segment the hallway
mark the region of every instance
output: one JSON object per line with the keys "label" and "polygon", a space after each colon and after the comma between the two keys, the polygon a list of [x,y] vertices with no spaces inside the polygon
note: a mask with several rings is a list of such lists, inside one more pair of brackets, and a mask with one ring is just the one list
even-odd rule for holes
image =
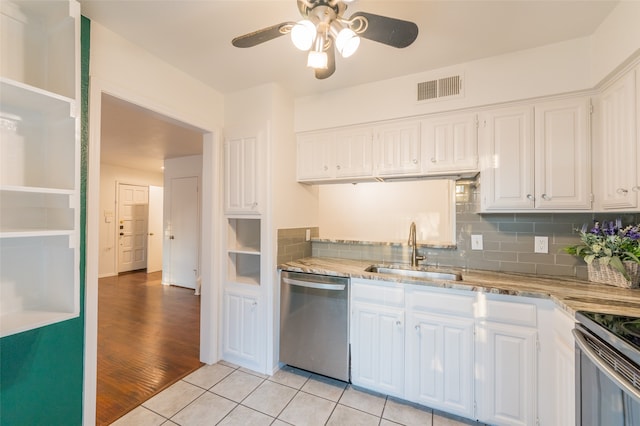
{"label": "hallway", "polygon": [[98,317],[97,404],[96,425],[107,425],[159,392],[203,365],[199,361],[200,299],[191,289],[161,285],[161,272],[147,274],[144,270],[99,279],[98,302],[99,309]]}

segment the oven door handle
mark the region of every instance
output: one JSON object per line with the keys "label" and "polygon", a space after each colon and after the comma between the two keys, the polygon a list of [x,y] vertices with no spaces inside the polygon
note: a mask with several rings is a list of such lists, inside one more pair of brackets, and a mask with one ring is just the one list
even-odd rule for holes
{"label": "oven door handle", "polygon": [[640,401],[640,391],[628,382],[625,378],[609,365],[601,360],[601,359],[589,345],[579,330],[573,328],[572,332],[575,338],[576,344],[579,348],[596,366],[600,370],[606,374],[614,383],[636,399],[638,401]]}
{"label": "oven door handle", "polygon": [[288,278],[282,278],[283,282],[286,284],[310,288],[328,290],[341,291],[345,289],[345,285],[341,284],[327,284],[308,281],[305,281]]}

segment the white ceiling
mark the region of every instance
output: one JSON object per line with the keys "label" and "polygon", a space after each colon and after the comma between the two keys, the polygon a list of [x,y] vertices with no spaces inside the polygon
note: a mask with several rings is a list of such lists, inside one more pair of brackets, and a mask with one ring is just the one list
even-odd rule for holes
{"label": "white ceiling", "polygon": [[[312,70],[306,68],[306,54],[294,48],[289,38],[285,36],[248,49],[235,48],[230,44],[233,37],[281,22],[299,20],[296,0],[195,0],[148,0],[80,0],[83,14],[222,93],[229,93],[273,81],[286,88],[295,96],[304,96],[364,83],[417,73],[478,59],[590,35],[613,9],[617,1],[609,0],[512,0],[490,1],[481,0],[449,1],[420,0],[406,1],[360,0],[349,6],[346,16],[358,10],[417,22],[419,34],[415,43],[404,49],[397,49],[364,39],[358,51],[348,59],[336,57],[336,74],[325,80],[315,80]],[[137,122],[124,123],[135,116],[121,116],[116,124],[105,114],[102,121],[108,128],[103,129],[103,155],[107,155],[112,133],[118,132],[112,125],[133,129]],[[136,139],[124,144],[125,133],[120,131],[118,136],[120,145],[133,146],[146,137],[138,132]],[[162,140],[163,136],[156,134],[163,126],[150,126],[149,140]],[[168,142],[167,148],[178,149]]]}

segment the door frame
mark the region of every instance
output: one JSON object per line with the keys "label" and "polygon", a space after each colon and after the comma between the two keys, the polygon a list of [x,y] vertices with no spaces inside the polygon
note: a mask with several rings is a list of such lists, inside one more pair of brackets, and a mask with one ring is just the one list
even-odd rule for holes
{"label": "door frame", "polygon": [[119,87],[95,77],[90,77],[89,116],[89,137],[87,159],[86,216],[86,263],[84,316],[85,320],[84,353],[83,404],[83,425],[91,425],[95,424],[97,384],[98,273],[100,208],[100,143],[102,94],[107,94],[160,114],[202,132],[203,136],[202,200],[201,221],[202,241],[201,250],[201,276],[200,361],[211,365],[219,360],[218,323],[220,316],[221,269],[220,264],[222,225],[222,165],[221,129],[213,129],[206,123],[202,123],[200,119],[178,111],[168,106],[159,104],[127,88]]}

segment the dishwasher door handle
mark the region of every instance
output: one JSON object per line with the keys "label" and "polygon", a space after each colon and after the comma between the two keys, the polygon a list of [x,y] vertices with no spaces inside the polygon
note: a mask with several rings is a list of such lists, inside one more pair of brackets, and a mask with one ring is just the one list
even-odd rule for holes
{"label": "dishwasher door handle", "polygon": [[286,284],[297,286],[319,289],[330,290],[341,291],[345,289],[345,284],[329,284],[298,280],[289,278],[282,278],[283,282]]}

